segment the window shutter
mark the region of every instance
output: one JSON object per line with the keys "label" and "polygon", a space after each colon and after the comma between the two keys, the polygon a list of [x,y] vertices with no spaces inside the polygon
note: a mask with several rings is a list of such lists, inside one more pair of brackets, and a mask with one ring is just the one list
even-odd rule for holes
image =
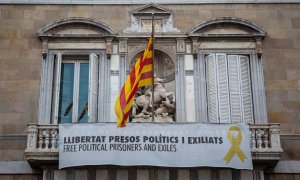
{"label": "window shutter", "polygon": [[211,54],[207,56],[206,57],[206,70],[207,74],[206,79],[207,77],[207,81],[208,107],[208,112],[209,122],[217,123],[218,122],[218,107],[217,88],[216,67],[216,65],[215,54]]}
{"label": "window shutter", "polygon": [[250,74],[249,61],[249,57],[247,56],[240,55],[239,58],[240,62],[240,66],[241,72],[240,70],[241,78],[241,88],[242,96],[243,114],[243,122],[248,123],[254,122],[253,121],[253,110],[252,106],[251,87]]}
{"label": "window shutter", "polygon": [[217,74],[218,88],[219,108],[219,115],[220,123],[228,123],[230,122],[230,118],[229,99],[228,78],[227,65],[226,55],[224,54],[216,54],[217,58]]}
{"label": "window shutter", "polygon": [[88,104],[88,121],[91,122],[97,122],[97,100],[98,94],[97,96],[98,88],[98,57],[96,54],[92,53],[89,58],[89,85]]}
{"label": "window shutter", "polygon": [[54,102],[53,104],[54,108],[53,117],[53,123],[56,124],[61,122],[58,122],[59,105],[60,89],[61,71],[62,56],[61,53],[57,53],[59,54],[56,54],[55,61],[54,79],[54,94],[53,98]]}
{"label": "window shutter", "polygon": [[242,99],[241,94],[240,86],[241,86],[239,62],[238,55],[228,55],[228,65],[229,79],[230,99],[231,120],[231,122],[242,122],[242,119],[241,97]]}

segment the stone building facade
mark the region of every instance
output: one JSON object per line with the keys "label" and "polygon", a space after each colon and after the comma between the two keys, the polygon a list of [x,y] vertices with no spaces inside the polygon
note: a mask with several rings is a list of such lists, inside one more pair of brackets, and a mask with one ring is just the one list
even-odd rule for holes
{"label": "stone building facade", "polygon": [[[74,2],[61,1],[45,3],[41,1],[32,2],[24,0],[19,2],[11,1],[0,2],[0,152],[0,179],[43,179],[47,180],[58,179],[108,179],[112,180],[135,179],[155,180],[159,179],[210,179],[214,180],[223,179],[300,179],[300,130],[299,125],[300,113],[300,4],[296,1],[243,1],[232,4],[225,0],[221,2],[167,1],[145,4],[129,1],[111,3],[107,1],[86,2],[82,1]],[[89,86],[96,96],[88,100],[89,117],[86,122],[115,122],[116,118],[113,110],[114,102],[134,61],[144,49],[150,34],[152,13],[155,13],[155,51],[157,74],[165,79],[166,90],[175,92],[176,100],[176,111],[174,118],[176,122],[231,123],[239,122],[250,123],[252,143],[251,147],[254,170],[238,170],[206,167],[190,168],[111,166],[81,167],[58,170],[58,152],[56,147],[58,130],[58,123],[64,121],[60,118],[61,78],[63,66],[66,70],[65,63],[73,63],[75,68],[81,66],[81,61],[89,64],[89,73],[98,71],[95,82],[89,81]],[[229,77],[224,80],[227,90],[226,100],[222,99],[223,90],[220,83],[222,77]],[[236,92],[228,91],[234,87],[232,76],[238,79]],[[77,100],[77,108],[76,112],[80,112],[80,100]],[[70,122],[77,123],[74,118],[69,118]],[[233,117],[238,120],[227,121]],[[226,104],[239,103],[236,106]]]}

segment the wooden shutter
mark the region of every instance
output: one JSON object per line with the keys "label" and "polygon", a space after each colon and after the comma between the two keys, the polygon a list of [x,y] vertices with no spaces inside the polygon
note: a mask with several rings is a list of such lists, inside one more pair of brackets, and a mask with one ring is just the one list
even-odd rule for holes
{"label": "wooden shutter", "polygon": [[216,54],[217,74],[218,95],[219,105],[219,122],[222,123],[228,123],[230,122],[229,95],[228,80],[228,76],[226,54]]}
{"label": "wooden shutter", "polygon": [[208,108],[208,112],[209,122],[211,122],[215,123],[219,122],[218,117],[218,106],[217,87],[216,66],[215,54],[210,54],[205,57],[206,63],[206,69],[207,75],[206,73],[207,88],[207,92]]}
{"label": "wooden shutter", "polygon": [[249,123],[253,122],[253,110],[252,106],[251,87],[250,72],[249,61],[249,57],[247,56],[241,55],[239,56],[240,64],[240,74],[241,82],[242,104],[243,122]]}
{"label": "wooden shutter", "polygon": [[98,93],[97,95],[98,89],[98,76],[99,78],[98,71],[98,63],[99,63],[98,59],[99,59],[97,55],[93,53],[91,53],[89,59],[89,85],[88,104],[88,121],[91,122],[97,122],[97,105]]}
{"label": "wooden shutter", "polygon": [[58,122],[58,117],[59,105],[60,89],[61,71],[62,56],[61,53],[57,53],[55,57],[55,61],[54,78],[54,88],[53,105],[53,123],[56,124],[61,122]]}
{"label": "wooden shutter", "polygon": [[241,98],[241,92],[240,85],[241,87],[240,73],[240,69],[239,56],[237,55],[229,55],[227,56],[228,60],[228,65],[229,79],[230,99],[230,106],[231,118],[231,122],[242,122],[242,117]]}

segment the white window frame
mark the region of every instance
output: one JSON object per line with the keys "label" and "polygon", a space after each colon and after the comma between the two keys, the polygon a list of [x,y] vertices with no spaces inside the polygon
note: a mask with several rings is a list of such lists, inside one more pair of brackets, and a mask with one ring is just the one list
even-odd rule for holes
{"label": "white window frame", "polygon": [[[72,123],[78,123],[78,110],[79,102],[78,98],[79,94],[79,86],[80,70],[80,65],[81,63],[85,63],[89,64],[89,60],[88,59],[86,60],[62,60],[61,64],[74,64],[74,81],[73,94],[73,98]],[[54,104],[54,117],[56,117],[56,115],[58,119],[58,113],[60,98],[59,100],[60,94],[60,88],[58,93],[56,91],[57,95],[55,98],[55,99],[57,98],[56,104]],[[60,78],[61,74],[61,70],[56,76]],[[59,84],[59,88],[61,86],[61,82],[59,80],[57,87]],[[61,66],[60,64],[59,66]]]}
{"label": "white window frame", "polygon": [[195,94],[196,98],[195,102],[196,112],[196,122],[208,122],[208,102],[207,104],[206,74],[205,55],[210,54],[222,53],[227,54],[231,54],[248,55],[250,59],[250,68],[251,86],[253,109],[253,123],[258,124],[264,124],[268,123],[267,114],[266,103],[266,99],[264,85],[263,67],[262,62],[261,56],[258,56],[255,49],[206,49],[198,51],[197,56],[194,60],[195,72],[194,70],[195,76],[200,77],[195,79]]}
{"label": "white window frame", "polygon": [[[104,75],[99,73],[99,68],[102,68],[103,62],[106,58],[106,54],[105,50],[49,50],[47,56],[42,59],[41,85],[40,93],[38,124],[58,124],[58,113],[60,82],[56,80],[60,80],[60,74],[61,64],[63,59],[63,55],[73,56],[75,57],[79,55],[81,56],[83,55],[88,57],[88,61],[83,61],[89,63],[89,78],[88,117],[88,122],[95,122],[99,121],[97,117],[101,117],[98,111],[100,105],[102,106],[100,97],[97,95],[101,94],[99,86],[100,82],[100,78]],[[73,117],[71,122],[75,122],[75,118]],[[68,62],[68,60],[64,60],[64,62]],[[74,99],[76,97],[74,92]]]}
{"label": "white window frame", "polygon": [[[208,109],[208,116],[209,122],[220,123],[238,123],[242,122],[251,123],[253,122],[253,110],[252,95],[251,88],[246,92],[243,92],[243,88],[244,82],[251,87],[250,60],[249,55],[234,54],[216,53],[209,54],[205,54],[206,72],[207,95]],[[244,56],[247,58],[247,70],[246,68],[247,77],[246,81],[242,81],[242,73],[241,60]],[[235,71],[236,75],[236,80],[237,84],[234,84],[234,79],[231,78],[233,70],[231,65],[233,65],[231,60],[236,60],[236,67]],[[246,109],[252,112],[246,114],[250,114],[250,120],[248,116],[244,116],[245,111],[244,104],[247,103],[251,105]],[[239,114],[238,120],[233,117],[233,108],[238,108]],[[219,65],[222,62],[225,69],[225,71],[221,72]],[[244,96],[248,94],[250,97],[246,98],[251,100],[249,102],[244,102]],[[221,100],[221,95],[225,93],[225,99]],[[214,93],[210,91],[211,87],[215,92],[215,96]],[[214,66],[210,66],[211,70],[209,72],[209,64]],[[223,62],[218,57],[223,57]],[[238,94],[238,100],[233,98],[237,97]],[[215,77],[210,77],[209,75],[213,75]],[[215,100],[215,102],[212,102],[209,100]],[[215,105],[211,108],[212,103]],[[223,83],[219,83],[222,79]],[[231,56],[235,59],[230,59]],[[213,80],[213,83],[208,81]],[[219,87],[222,85],[224,87]],[[214,116],[211,115],[214,114]]]}

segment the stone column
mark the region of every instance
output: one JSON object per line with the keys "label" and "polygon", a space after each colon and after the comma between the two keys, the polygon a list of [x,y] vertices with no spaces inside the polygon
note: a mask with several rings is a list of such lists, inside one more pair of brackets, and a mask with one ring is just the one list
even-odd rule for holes
{"label": "stone column", "polygon": [[25,151],[32,151],[38,149],[36,148],[37,144],[37,135],[38,131],[37,126],[36,124],[28,124],[27,131],[27,146]]}
{"label": "stone column", "polygon": [[115,102],[119,93],[120,87],[120,57],[118,53],[118,44],[113,44],[112,47],[112,52],[110,64],[110,85],[111,89],[110,94],[110,115],[109,119],[111,122],[115,122],[116,120],[116,116],[114,110],[114,108]]}
{"label": "stone column", "polygon": [[192,52],[191,45],[190,43],[187,43],[186,46],[185,63],[185,86],[186,106],[186,114],[187,122],[194,122],[196,121],[195,110],[195,94],[194,67],[194,61]]}
{"label": "stone column", "polygon": [[205,67],[205,58],[203,52],[199,51],[198,47],[199,47],[198,37],[193,37],[192,40],[192,45],[194,61],[194,74],[195,92],[195,96],[196,118],[196,122],[208,122],[207,111],[207,103],[206,86]]}
{"label": "stone column", "polygon": [[254,115],[254,119],[256,124],[264,124],[268,123],[267,115],[266,100],[264,84],[263,66],[261,56],[258,56],[254,51],[251,55],[250,65],[252,85],[252,94]]}
{"label": "stone column", "polygon": [[120,65],[119,70],[120,74],[119,89],[121,90],[122,87],[126,80],[126,62],[127,46],[127,39],[125,38],[121,38],[123,39],[119,39],[119,50],[120,60],[119,67]]}
{"label": "stone column", "polygon": [[43,54],[42,63],[41,78],[40,91],[39,108],[38,123],[41,124],[50,124],[51,120],[50,121],[51,114],[52,94],[53,71],[54,65],[54,53],[50,52],[50,54],[47,50],[47,54]]}
{"label": "stone column", "polygon": [[175,77],[176,81],[176,121],[179,122],[186,122],[186,104],[185,99],[186,101],[185,94],[185,72],[184,61],[185,55],[184,57],[185,49],[185,40],[180,38],[181,39],[176,39],[177,41],[177,56],[176,73]]}

